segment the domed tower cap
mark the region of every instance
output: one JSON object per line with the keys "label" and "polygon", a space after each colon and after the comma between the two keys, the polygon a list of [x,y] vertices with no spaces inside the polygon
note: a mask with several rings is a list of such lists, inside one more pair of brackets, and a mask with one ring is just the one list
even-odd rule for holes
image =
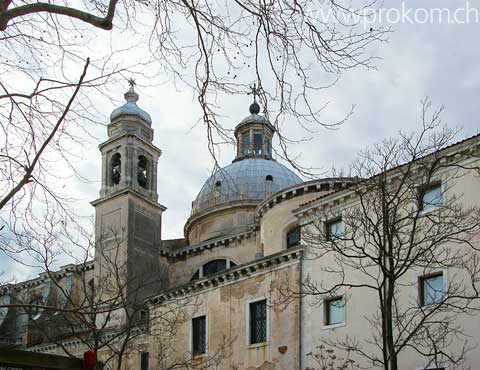
{"label": "domed tower cap", "polygon": [[110,116],[110,120],[112,121],[122,116],[129,115],[138,117],[144,121],[147,125],[151,126],[152,120],[149,114],[137,105],[137,101],[139,100],[139,96],[134,89],[135,83],[134,79],[129,79],[128,82],[130,86],[129,90],[124,94],[126,102],[122,107],[117,108],[112,112]]}

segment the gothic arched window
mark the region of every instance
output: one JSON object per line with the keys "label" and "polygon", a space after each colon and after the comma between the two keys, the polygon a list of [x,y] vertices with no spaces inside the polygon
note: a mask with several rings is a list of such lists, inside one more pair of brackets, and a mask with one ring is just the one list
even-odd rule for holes
{"label": "gothic arched window", "polygon": [[139,185],[144,188],[148,188],[148,175],[147,166],[148,162],[145,156],[141,155],[138,158],[138,169],[137,180]]}
{"label": "gothic arched window", "polygon": [[111,163],[111,172],[110,177],[111,175],[111,181],[112,185],[116,185],[119,184],[121,177],[121,156],[118,152],[112,156]]}

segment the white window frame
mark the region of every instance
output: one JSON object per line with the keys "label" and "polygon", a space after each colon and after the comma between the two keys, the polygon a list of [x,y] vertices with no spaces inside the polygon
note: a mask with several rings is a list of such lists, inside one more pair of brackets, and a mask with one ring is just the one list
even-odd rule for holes
{"label": "white window frame", "polygon": [[[268,297],[264,296],[262,297],[258,297],[247,301],[246,304],[246,343],[247,347],[252,348],[264,346],[268,345],[271,341],[270,334],[270,301]],[[267,301],[266,302],[266,336],[267,342],[256,343],[252,344],[250,341],[251,334],[250,331],[250,304],[258,302],[263,300]]]}
{"label": "white window frame", "polygon": [[[347,301],[346,299],[346,295],[342,293],[339,293],[334,296],[330,296],[323,298],[322,302],[321,317],[321,324],[322,322],[321,330],[327,330],[336,328],[346,326],[347,313],[346,306]],[[343,315],[342,322],[336,324],[332,324],[330,325],[326,324],[326,311],[327,309],[326,304],[327,302],[339,297],[342,299],[343,307]]]}
{"label": "white window frame", "polygon": [[[191,317],[190,321],[189,322],[189,350],[193,357],[197,357],[207,356],[208,354],[209,342],[209,326],[208,315],[205,313],[200,313]],[[205,353],[203,354],[193,354],[193,319],[198,318],[203,316],[205,316]]]}

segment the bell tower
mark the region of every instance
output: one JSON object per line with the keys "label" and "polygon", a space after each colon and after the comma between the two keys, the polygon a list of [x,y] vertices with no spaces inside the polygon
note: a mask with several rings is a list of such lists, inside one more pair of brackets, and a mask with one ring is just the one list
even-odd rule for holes
{"label": "bell tower", "polygon": [[127,297],[129,302],[135,304],[162,285],[158,280],[160,276],[158,251],[160,246],[162,213],[166,208],[158,203],[157,184],[157,163],[162,151],[153,144],[153,133],[151,116],[137,105],[139,97],[134,88],[134,80],[129,80],[130,88],[124,95],[126,103],[111,113],[110,122],[107,127],[108,139],[99,146],[102,158],[102,169],[100,197],[91,203],[95,208],[95,272],[99,294],[110,296],[122,294]]}

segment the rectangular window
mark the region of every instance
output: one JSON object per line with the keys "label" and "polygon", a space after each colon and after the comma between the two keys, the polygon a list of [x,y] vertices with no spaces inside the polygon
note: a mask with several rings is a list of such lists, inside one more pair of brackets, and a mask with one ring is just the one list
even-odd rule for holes
{"label": "rectangular window", "polygon": [[256,302],[250,303],[250,344],[262,343],[267,341],[267,307],[266,300],[262,300]]}
{"label": "rectangular window", "polygon": [[341,219],[336,219],[338,220],[331,221],[326,223],[326,234],[327,240],[331,240],[331,241],[343,238],[344,234],[344,230],[343,223]]}
{"label": "rectangular window", "polygon": [[294,246],[300,245],[301,237],[301,228],[299,227],[295,227],[287,233],[287,248],[296,247]]}
{"label": "rectangular window", "polygon": [[420,206],[422,211],[429,211],[437,208],[441,206],[443,197],[441,184],[438,183],[433,185],[426,187],[421,190],[421,202]]}
{"label": "rectangular window", "polygon": [[140,356],[140,370],[148,370],[149,366],[149,352],[142,352]]}
{"label": "rectangular window", "polygon": [[443,298],[443,272],[438,272],[430,274],[419,277],[419,297],[420,305],[424,306],[441,302]]}
{"label": "rectangular window", "polygon": [[342,296],[326,299],[324,302],[324,325],[326,326],[340,324],[344,322],[344,310],[345,304]]}
{"label": "rectangular window", "polygon": [[206,316],[200,316],[192,319],[192,352],[194,355],[205,354],[206,352]]}
{"label": "rectangular window", "polygon": [[255,133],[253,136],[254,152],[255,155],[259,155],[263,154],[263,136],[264,135]]}
{"label": "rectangular window", "polygon": [[243,155],[245,155],[249,154],[249,148],[250,140],[249,133],[242,135],[242,151]]}

